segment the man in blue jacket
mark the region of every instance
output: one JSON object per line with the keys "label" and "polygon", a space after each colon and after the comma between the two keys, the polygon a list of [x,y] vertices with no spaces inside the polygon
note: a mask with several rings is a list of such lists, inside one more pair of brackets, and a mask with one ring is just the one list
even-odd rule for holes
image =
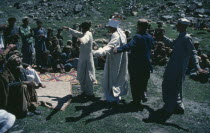
{"label": "man in blue jacket", "polygon": [[122,46],[114,49],[115,54],[116,53],[119,53],[127,51],[130,51],[129,58],[129,69],[130,79],[131,91],[133,99],[133,103],[136,105],[139,105],[141,101],[146,102],[147,100],[146,96],[147,88],[148,81],[150,77],[151,65],[150,60],[151,48],[154,43],[154,41],[151,35],[147,33],[147,29],[149,24],[148,20],[144,19],[139,19],[137,23],[137,33],[129,43]]}

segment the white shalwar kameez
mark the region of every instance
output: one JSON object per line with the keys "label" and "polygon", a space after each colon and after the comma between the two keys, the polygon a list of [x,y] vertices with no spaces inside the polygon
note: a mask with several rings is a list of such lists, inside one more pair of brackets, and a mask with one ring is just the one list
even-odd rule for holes
{"label": "white shalwar kameez", "polygon": [[104,47],[103,48],[99,48],[99,50],[94,51],[94,56],[105,56],[106,54],[106,61],[104,71],[103,83],[103,87],[105,95],[105,99],[109,102],[120,102],[118,101],[122,98],[120,96],[127,94],[128,86],[128,81],[129,77],[128,72],[128,61],[127,54],[126,52],[118,54],[114,54],[113,52],[113,48],[115,47],[119,47],[123,45],[122,42],[120,34],[117,31],[112,34],[110,42]]}
{"label": "white shalwar kameez", "polygon": [[84,34],[75,30],[71,29],[69,29],[70,33],[74,36],[80,38],[81,43],[80,48],[79,60],[77,68],[77,79],[80,83],[82,92],[89,96],[93,95],[93,82],[96,80],[95,75],[95,70],[93,56],[92,50],[93,40],[92,33],[89,31],[88,31],[85,33]]}

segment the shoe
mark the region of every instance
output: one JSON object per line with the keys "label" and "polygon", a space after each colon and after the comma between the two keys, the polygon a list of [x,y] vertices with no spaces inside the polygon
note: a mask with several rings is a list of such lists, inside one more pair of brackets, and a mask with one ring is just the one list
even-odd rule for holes
{"label": "shoe", "polygon": [[27,112],[26,115],[26,117],[30,117],[36,115],[32,112]]}
{"label": "shoe", "polygon": [[41,111],[40,111],[36,109],[36,111],[35,109],[32,113],[35,115],[40,115],[41,113]]}
{"label": "shoe", "polygon": [[180,108],[176,108],[174,112],[172,113],[175,114],[180,114],[180,115],[184,114],[184,109]]}
{"label": "shoe", "polygon": [[131,101],[130,104],[134,106],[141,106],[141,105],[140,101]]}
{"label": "shoe", "polygon": [[150,114],[151,115],[147,118],[142,120],[146,123],[159,123],[161,124],[165,123],[171,116],[173,114],[168,112],[164,109],[158,109],[158,110]]}
{"label": "shoe", "polygon": [[143,103],[147,102],[149,100],[145,97],[143,97],[142,100]]}
{"label": "shoe", "polygon": [[96,99],[95,95],[91,95],[91,96],[86,95],[86,98],[91,101],[94,101]]}
{"label": "shoe", "polygon": [[161,112],[160,116],[161,114],[159,121],[158,119],[158,123],[165,123],[171,116],[173,114],[166,111],[164,111],[162,112]]}
{"label": "shoe", "polygon": [[84,93],[82,93],[78,96],[84,97],[88,96],[83,92]]}
{"label": "shoe", "polygon": [[22,119],[22,118],[34,116],[34,113],[26,111],[20,114],[16,114],[16,118],[18,119]]}

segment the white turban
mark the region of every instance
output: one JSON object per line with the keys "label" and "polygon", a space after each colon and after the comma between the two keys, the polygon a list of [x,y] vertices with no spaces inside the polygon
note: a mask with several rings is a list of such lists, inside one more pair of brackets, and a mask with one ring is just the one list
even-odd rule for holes
{"label": "white turban", "polygon": [[125,35],[124,31],[120,28],[119,27],[120,21],[117,20],[113,18],[111,19],[109,19],[109,21],[107,25],[107,26],[111,27],[116,28],[118,33],[119,33],[121,40],[121,41],[123,44],[127,43],[126,35]]}

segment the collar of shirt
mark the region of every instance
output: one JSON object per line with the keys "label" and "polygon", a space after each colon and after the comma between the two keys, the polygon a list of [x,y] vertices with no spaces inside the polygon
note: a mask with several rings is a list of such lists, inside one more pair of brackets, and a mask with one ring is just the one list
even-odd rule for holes
{"label": "collar of shirt", "polygon": [[186,35],[188,33],[184,32],[181,32],[178,37],[182,37]]}

